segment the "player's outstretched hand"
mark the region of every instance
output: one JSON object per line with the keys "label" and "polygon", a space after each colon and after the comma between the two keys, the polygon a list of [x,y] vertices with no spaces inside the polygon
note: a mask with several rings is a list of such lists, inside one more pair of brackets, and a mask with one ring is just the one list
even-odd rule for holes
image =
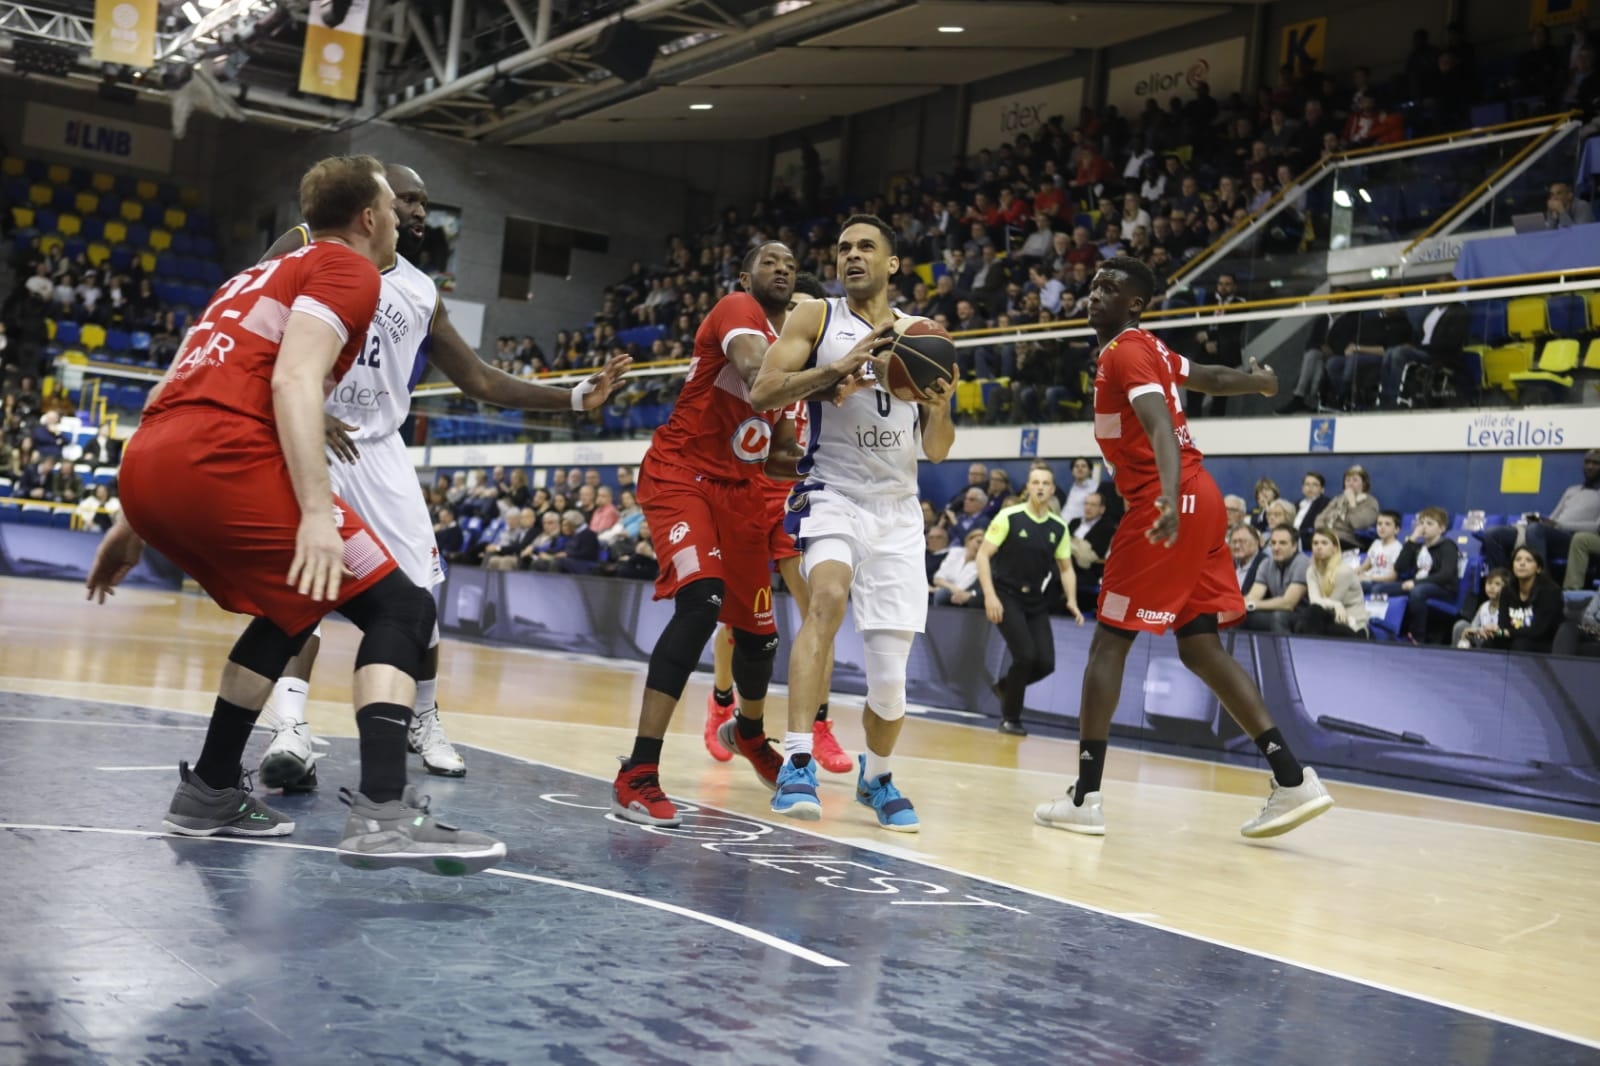
{"label": "player's outstretched hand", "polygon": [[119,520],[104,536],[93,560],[86,580],[87,598],[103,604],[108,595],[114,595],[114,589],[140,561],[145,544],[126,522]]}
{"label": "player's outstretched hand", "polygon": [[585,410],[593,410],[603,405],[621,384],[622,380],[633,361],[630,355],[618,355],[610,358],[600,370],[586,380],[588,390],[581,400]]}
{"label": "player's outstretched hand", "polygon": [[1004,615],[1003,606],[997,598],[985,597],[984,605],[986,616],[991,623],[998,625],[1003,621]]}
{"label": "player's outstretched hand", "polygon": [[929,413],[943,412],[948,414],[950,410],[950,404],[955,392],[955,382],[950,379],[939,379],[925,389],[926,397],[918,402],[923,406],[929,409]]}
{"label": "player's outstretched hand", "polygon": [[1255,358],[1251,358],[1249,364],[1249,375],[1256,380],[1257,389],[1263,397],[1272,397],[1277,395],[1279,386],[1278,379],[1275,371],[1271,367],[1259,363]]}
{"label": "player's outstretched hand", "polygon": [[325,439],[328,448],[338,460],[347,463],[354,463],[359,457],[359,452],[349,433],[357,428],[325,412]]}
{"label": "player's outstretched hand", "polygon": [[1154,502],[1159,514],[1157,519],[1144,534],[1149,542],[1159,544],[1164,547],[1171,547],[1177,541],[1179,530],[1179,519],[1177,510],[1170,499],[1162,495]]}
{"label": "player's outstretched hand", "polygon": [[331,508],[326,512],[303,515],[297,532],[295,553],[287,577],[287,583],[295,587],[299,593],[315,601],[336,600],[343,574],[343,541],[333,521]]}

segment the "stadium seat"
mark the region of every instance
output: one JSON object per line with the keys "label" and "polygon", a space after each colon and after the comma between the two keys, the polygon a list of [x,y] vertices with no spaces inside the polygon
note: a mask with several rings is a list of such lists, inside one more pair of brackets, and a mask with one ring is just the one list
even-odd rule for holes
{"label": "stadium seat", "polygon": [[90,187],[96,191],[103,194],[113,191],[115,182],[112,175],[102,172],[96,172],[91,176]]}
{"label": "stadium seat", "polygon": [[63,346],[77,346],[81,340],[81,327],[78,323],[70,321],[58,321],[56,325],[55,333],[52,339],[56,340]]}
{"label": "stadium seat", "polygon": [[0,179],[0,199],[12,204],[23,204],[28,202],[30,184],[25,178],[15,177]]}
{"label": "stadium seat", "polygon": [[42,236],[39,240],[39,246],[40,250],[48,254],[56,252],[60,250],[64,247],[64,242],[60,236],[53,233]]}
{"label": "stadium seat", "polygon": [[189,256],[193,254],[193,239],[186,231],[178,230],[173,233],[173,242],[172,247],[174,252],[182,256]]}
{"label": "stadium seat", "polygon": [[132,197],[136,194],[137,180],[130,175],[122,174],[115,177],[114,190],[125,197]]}
{"label": "stadium seat", "polygon": [[1542,398],[1563,394],[1572,388],[1574,380],[1572,374],[1579,366],[1581,346],[1578,340],[1570,338],[1559,338],[1548,341],[1540,352],[1536,363],[1531,369],[1511,374],[1511,382],[1521,402],[1537,402]]}
{"label": "stadium seat", "polygon": [[137,258],[140,268],[145,274],[153,274],[156,267],[156,257],[153,252],[145,251],[138,252]]}
{"label": "stadium seat", "polygon": [[32,229],[35,223],[36,213],[33,208],[21,206],[12,206],[11,213],[14,226],[19,229]]}
{"label": "stadium seat", "polygon": [[82,219],[82,225],[81,234],[86,240],[95,241],[103,240],[105,220],[98,216],[91,215]]}
{"label": "stadium seat", "polygon": [[25,163],[20,157],[12,156],[6,156],[0,163],[0,176],[11,178],[24,176],[25,172]]}
{"label": "stadium seat", "polygon": [[42,504],[24,504],[21,508],[20,520],[22,524],[27,525],[47,526],[50,522],[51,508]]}
{"label": "stadium seat", "polygon": [[74,198],[74,210],[81,215],[88,215],[93,214],[99,209],[99,197],[92,192],[78,192]]}
{"label": "stadium seat", "polygon": [[191,209],[199,206],[200,202],[200,194],[198,190],[192,187],[185,187],[179,190],[178,202],[183,206]]}
{"label": "stadium seat", "polygon": [[150,229],[142,223],[135,222],[127,225],[127,239],[129,243],[141,248],[148,246]]}
{"label": "stadium seat", "polygon": [[75,259],[86,253],[88,242],[79,236],[72,236],[63,238],[63,251],[69,259]]}
{"label": "stadium seat", "polygon": [[148,352],[152,342],[151,334],[141,330],[134,330],[129,336],[129,349],[137,353]]}
{"label": "stadium seat", "polygon": [[14,487],[11,478],[0,477],[0,498],[8,498],[13,495]]}
{"label": "stadium seat", "polygon": [[82,231],[82,220],[79,216],[69,213],[62,213],[58,219],[56,230],[65,237],[71,237],[79,235]]}
{"label": "stadium seat", "polygon": [[186,226],[187,214],[184,210],[177,208],[166,208],[163,214],[162,223],[165,228],[171,231],[181,230]]}
{"label": "stadium seat", "polygon": [[13,502],[0,502],[0,522],[20,522],[21,505]]}
{"label": "stadium seat", "polygon": [[65,508],[57,508],[52,510],[49,516],[49,525],[54,528],[71,529],[73,519],[73,511]]}
{"label": "stadium seat", "polygon": [[1530,370],[1533,364],[1534,346],[1529,341],[1496,347],[1487,352],[1484,357],[1484,380],[1488,388],[1502,390],[1508,397],[1515,398],[1516,392],[1513,376]]}
{"label": "stadium seat", "polygon": [[1561,337],[1574,337],[1588,331],[1590,327],[1590,320],[1588,304],[1582,295],[1569,293],[1550,297],[1548,301],[1551,333]]}
{"label": "stadium seat", "polygon": [[85,254],[91,265],[98,268],[110,258],[111,250],[109,246],[97,241],[89,244]]}
{"label": "stadium seat", "polygon": [[172,236],[170,232],[160,229],[152,229],[149,234],[148,246],[157,253],[165,252],[171,248]]}
{"label": "stadium seat", "polygon": [[51,203],[58,210],[64,212],[72,212],[75,208],[75,193],[70,187],[63,185],[54,187]]}
{"label": "stadium seat", "polygon": [[132,349],[131,337],[127,331],[115,328],[106,330],[105,337],[105,346],[107,350],[117,354],[126,353]]}
{"label": "stadium seat", "polygon": [[1509,336],[1515,340],[1538,340],[1550,335],[1551,329],[1548,300],[1544,297],[1521,297],[1510,301],[1507,307],[1507,323]]}
{"label": "stadium seat", "polygon": [[125,272],[131,269],[134,261],[134,253],[132,249],[124,245],[120,245],[111,249],[110,261],[112,268],[120,272]]}
{"label": "stadium seat", "polygon": [[46,176],[51,185],[63,185],[70,182],[72,173],[70,167],[62,164],[49,164],[46,171]]}
{"label": "stadium seat", "polygon": [[112,245],[124,243],[128,238],[128,227],[123,221],[111,220],[105,223],[103,234],[104,239]]}
{"label": "stadium seat", "polygon": [[35,184],[28,189],[28,201],[40,207],[50,204],[53,197],[53,190],[49,185]]}
{"label": "stadium seat", "polygon": [[140,222],[144,212],[143,204],[139,201],[134,199],[124,200],[120,205],[118,214],[124,220],[130,223]]}
{"label": "stadium seat", "polygon": [[148,201],[157,199],[159,192],[158,185],[154,182],[146,180],[141,180],[136,183],[135,188],[135,193],[140,199]]}
{"label": "stadium seat", "polygon": [[84,348],[93,353],[103,350],[106,346],[107,332],[105,328],[93,323],[81,326],[81,342]]}
{"label": "stadium seat", "polygon": [[144,206],[142,221],[153,228],[161,226],[165,209],[158,202],[147,202]]}

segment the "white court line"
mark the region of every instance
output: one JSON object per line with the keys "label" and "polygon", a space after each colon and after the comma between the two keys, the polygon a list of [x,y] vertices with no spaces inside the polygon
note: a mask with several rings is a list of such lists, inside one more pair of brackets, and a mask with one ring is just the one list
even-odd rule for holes
{"label": "white court line", "polygon": [[[100,728],[109,727],[155,729],[167,729],[206,732],[207,726],[185,726],[160,723],[145,723],[102,721],[0,716],[0,722],[42,724],[82,727],[93,727]],[[108,705],[142,709],[135,705],[116,701],[79,697],[53,697],[64,699],[71,699]],[[179,713],[199,713],[197,712],[175,712]]]}
{"label": "white court line", "polygon": [[[597,886],[504,869],[488,869],[486,874],[557,887],[605,897],[662,911],[718,928],[825,968],[846,968],[849,964],[748,926],[684,907]],[[337,848],[276,840],[225,836],[195,837],[153,831],[101,827],[0,822],[0,830],[48,831],[133,836],[146,838],[270,847],[337,855]]]}
{"label": "white court line", "polygon": [[171,764],[156,766],[103,766],[94,768],[102,772],[152,772],[157,771],[170,773],[174,768]]}
{"label": "white court line", "polygon": [[[1007,889],[1029,896],[1054,902],[1088,912],[1154,929],[1224,949],[1274,962],[1284,966],[1319,974],[1409,999],[1600,1050],[1600,1041],[1402,988],[1253,948],[1230,943],[1202,934],[1170,926],[1133,914],[1117,912],[1054,894],[1017,885],[994,878],[948,866],[925,857],[914,858],[903,857],[905,861],[942,872]],[[703,809],[808,836],[832,844],[839,844],[840,840],[817,831],[802,828],[801,824],[787,819],[783,823],[707,804],[700,804]],[[462,744],[457,746],[469,747],[528,765],[541,767],[607,784],[611,783],[611,778],[491,749]],[[899,854],[863,842],[847,845],[894,858],[902,858]],[[1520,830],[1507,829],[1501,831],[1514,832],[1556,840],[1566,840]],[[118,707],[131,706],[122,702],[86,699],[85,702],[99,702]],[[1443,820],[1414,816],[1395,815],[1395,817],[1414,817],[1421,821],[1438,822]],[[144,724],[150,728],[164,728],[158,724]],[[136,831],[112,830],[138,835]],[[197,714],[202,712],[177,711],[186,714]],[[1205,762],[1185,758],[1185,762]],[[1441,824],[1458,825],[1462,823],[1444,822]],[[1484,826],[1472,826],[1469,828],[1495,828]],[[80,697],[56,697],[76,700]],[[252,843],[268,843],[264,841],[248,841]],[[166,726],[165,728],[194,728]],[[1198,792],[1207,790],[1189,789]]]}

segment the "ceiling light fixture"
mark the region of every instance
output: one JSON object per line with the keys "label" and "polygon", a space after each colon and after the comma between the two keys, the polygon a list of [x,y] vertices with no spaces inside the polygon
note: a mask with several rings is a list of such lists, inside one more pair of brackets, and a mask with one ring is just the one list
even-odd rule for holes
{"label": "ceiling light fixture", "polygon": [[202,17],[199,11],[192,2],[187,2],[183,4],[181,9],[183,13],[189,20],[191,24],[198,24]]}
{"label": "ceiling light fixture", "polygon": [[713,109],[714,105],[710,103],[696,103],[689,105],[689,110],[704,111],[708,111]]}
{"label": "ceiling light fixture", "polygon": [[958,34],[964,32],[964,27],[960,26],[938,26],[938,32],[948,34]]}

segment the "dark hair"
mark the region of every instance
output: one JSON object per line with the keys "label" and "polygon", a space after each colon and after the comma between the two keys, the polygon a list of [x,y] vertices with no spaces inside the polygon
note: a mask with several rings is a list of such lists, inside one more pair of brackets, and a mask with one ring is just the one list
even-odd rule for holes
{"label": "dark hair", "polygon": [[1384,509],[1379,512],[1379,518],[1389,517],[1397,529],[1402,525],[1402,516],[1399,511],[1390,509]]}
{"label": "dark hair", "polygon": [[362,211],[375,205],[380,193],[379,181],[385,169],[377,159],[369,155],[327,157],[313,165],[303,176],[299,189],[301,215],[312,233],[335,232],[350,226]]}
{"label": "dark hair", "polygon": [[1114,256],[1103,261],[1099,266],[1100,271],[1113,271],[1121,274],[1129,280],[1136,295],[1147,301],[1153,296],[1156,288],[1156,281],[1153,273],[1146,264],[1139,260],[1128,256]]}
{"label": "dark hair", "polygon": [[1241,530],[1245,531],[1250,534],[1258,546],[1262,543],[1262,538],[1259,530],[1252,524],[1246,522],[1236,527],[1230,532],[1229,536]]}
{"label": "dark hair", "polygon": [[1272,532],[1284,531],[1289,535],[1296,545],[1298,545],[1301,532],[1292,525],[1288,523],[1281,523],[1273,527]]}
{"label": "dark hair", "polygon": [[761,255],[765,248],[776,245],[789,251],[788,246],[781,241],[771,240],[762,242],[750,250],[743,259],[741,265],[741,273],[753,273]]}
{"label": "dark hair", "polygon": [[826,292],[820,280],[814,273],[807,271],[802,271],[795,276],[793,284],[793,293],[802,294],[817,299],[826,299]]}
{"label": "dark hair", "polygon": [[840,227],[840,235],[849,228],[856,225],[869,225],[877,229],[885,238],[890,254],[895,254],[895,248],[897,237],[896,231],[887,223],[877,215],[861,213],[852,215],[845,219]]}
{"label": "dark hair", "polygon": [[[1537,551],[1525,544],[1512,551],[1511,559],[1514,562],[1517,555],[1526,553],[1534,560],[1538,568],[1534,581],[1536,585],[1542,582],[1554,583],[1548,573],[1548,566],[1544,557]],[[1513,571],[1513,581],[1515,581],[1515,576]]]}
{"label": "dark hair", "polygon": [[1514,583],[1514,577],[1509,569],[1502,567],[1497,567],[1490,570],[1483,579],[1486,590],[1488,582],[1497,578],[1501,580],[1503,589],[1508,586]]}
{"label": "dark hair", "polygon": [[1326,479],[1324,475],[1316,471],[1309,471],[1303,476],[1313,478],[1318,481],[1319,485],[1326,489]]}

